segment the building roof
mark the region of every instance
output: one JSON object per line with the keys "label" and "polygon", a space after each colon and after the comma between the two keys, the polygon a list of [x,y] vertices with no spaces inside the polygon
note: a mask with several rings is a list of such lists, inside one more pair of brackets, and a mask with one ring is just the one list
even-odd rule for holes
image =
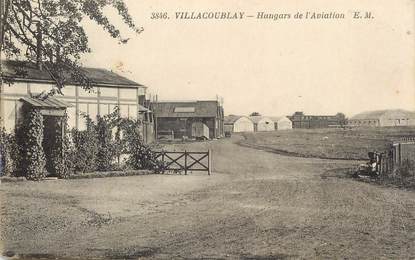
{"label": "building roof", "polygon": [[279,116],[277,117],[273,116],[271,117],[267,117],[270,119],[275,122],[277,122],[283,119],[286,120],[292,121],[286,116]]}
{"label": "building roof", "polygon": [[415,112],[399,109],[394,109],[392,110],[382,110],[368,111],[360,113],[350,118],[350,120],[354,120],[375,119],[380,119],[381,117],[396,118],[400,118],[404,117],[409,118],[415,118]]}
{"label": "building roof", "polygon": [[264,116],[250,116],[249,118],[256,124],[260,122],[261,120],[266,119],[270,120],[270,121],[274,122],[271,118]]}
{"label": "building roof", "polygon": [[178,101],[168,101],[156,102],[152,104],[153,111],[156,117],[216,117],[218,114],[218,110],[219,104],[216,100],[214,101],[194,101],[190,102],[188,101],[184,102]]}
{"label": "building roof", "polygon": [[245,116],[235,115],[227,115],[229,116],[225,116],[224,119],[224,124],[233,124],[238,120],[243,117],[249,118]]}
{"label": "building roof", "polygon": [[34,107],[38,108],[49,109],[65,109],[69,107],[70,107],[74,106],[68,103],[57,99],[53,97],[48,97],[44,99],[37,98],[31,97],[24,97],[20,99]]}
{"label": "building roof", "polygon": [[[50,75],[45,69],[41,70],[37,68],[36,64],[31,62],[10,60],[1,60],[1,66],[2,74],[5,79],[12,79],[16,81],[49,83],[54,84],[54,81]],[[81,67],[82,70],[94,86],[105,86],[128,87],[145,87],[140,84],[117,74],[111,71],[105,69],[97,68],[93,68]],[[77,85],[76,81],[69,79],[66,84]],[[68,78],[70,78],[70,74],[68,71]]]}

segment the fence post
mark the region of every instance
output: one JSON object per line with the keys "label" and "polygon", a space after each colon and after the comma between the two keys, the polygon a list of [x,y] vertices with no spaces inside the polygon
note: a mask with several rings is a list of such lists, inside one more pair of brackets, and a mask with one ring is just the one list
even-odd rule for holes
{"label": "fence post", "polygon": [[210,148],[208,151],[208,174],[210,177],[211,173],[211,168],[212,162],[211,164],[212,158],[212,154]]}
{"label": "fence post", "polygon": [[187,153],[185,149],[184,154],[184,161],[185,159],[184,167],[185,169],[184,168],[185,172],[185,175],[187,175]]}
{"label": "fence post", "polygon": [[399,154],[399,166],[400,166],[402,162],[401,155],[402,157],[401,148],[401,143],[398,144]]}
{"label": "fence post", "polygon": [[164,175],[165,171],[165,152],[166,151],[162,150],[162,165],[163,169],[162,172]]}

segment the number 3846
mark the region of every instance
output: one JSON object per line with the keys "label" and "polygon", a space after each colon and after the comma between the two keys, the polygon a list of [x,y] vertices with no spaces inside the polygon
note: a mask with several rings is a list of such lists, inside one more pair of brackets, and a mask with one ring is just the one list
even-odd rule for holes
{"label": "number 3846", "polygon": [[151,15],[151,17],[149,18],[154,19],[169,19],[167,12],[152,12]]}

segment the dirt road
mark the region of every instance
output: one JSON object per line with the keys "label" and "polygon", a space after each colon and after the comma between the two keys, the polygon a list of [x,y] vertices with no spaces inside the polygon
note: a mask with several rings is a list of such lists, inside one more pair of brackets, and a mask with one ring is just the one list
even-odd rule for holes
{"label": "dirt road", "polygon": [[[212,148],[214,156],[214,173],[210,177],[202,173],[193,174],[189,176],[171,175],[155,175],[82,180],[64,180],[44,182],[4,183],[0,184],[1,208],[1,239],[3,243],[3,251],[13,251],[24,257],[85,257],[121,259],[152,258],[276,259],[295,258],[347,258],[351,259],[374,258],[394,259],[409,258],[415,254],[415,193],[377,186],[331,175],[329,170],[349,166],[355,162],[288,157],[239,146],[234,143],[238,137],[232,139],[193,144],[185,148],[192,150]],[[183,149],[183,146],[175,146],[168,149]]]}

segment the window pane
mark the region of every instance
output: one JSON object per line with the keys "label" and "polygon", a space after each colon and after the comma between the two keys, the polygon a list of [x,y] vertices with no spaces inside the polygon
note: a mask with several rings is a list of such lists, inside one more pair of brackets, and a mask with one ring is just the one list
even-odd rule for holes
{"label": "window pane", "polygon": [[79,96],[82,97],[97,97],[97,92],[95,88],[92,89],[88,91],[81,88],[81,87],[77,87],[79,88],[78,93],[79,91]]}
{"label": "window pane", "polygon": [[128,105],[120,105],[120,113],[121,117],[126,118],[128,118]]}
{"label": "window pane", "polygon": [[75,96],[75,89],[76,87],[72,85],[68,86],[65,86],[62,90],[64,96],[67,97],[71,97]]}
{"label": "window pane", "polygon": [[105,97],[112,97],[117,98],[117,88],[110,88],[104,87],[100,87],[100,96]]}
{"label": "window pane", "polygon": [[38,94],[44,92],[48,92],[53,89],[52,85],[48,84],[39,84],[31,83],[30,86],[31,93],[36,94]]}
{"label": "window pane", "polygon": [[120,98],[127,99],[136,99],[137,97],[137,90],[135,89],[120,89]]}
{"label": "window pane", "polygon": [[78,116],[79,120],[79,124],[78,129],[81,130],[86,130],[86,121],[83,115],[83,113],[87,114],[88,110],[88,105],[86,104],[79,104],[79,114]]}
{"label": "window pane", "polygon": [[67,124],[68,122],[68,128],[71,129],[76,127],[76,108],[74,107],[70,107],[68,108],[67,109],[67,113],[68,119]]}
{"label": "window pane", "polygon": [[98,105],[96,104],[88,104],[88,114],[92,120],[96,121],[97,120],[98,110]]}
{"label": "window pane", "polygon": [[141,95],[145,95],[146,93],[146,88],[143,87],[139,87],[137,91],[138,91],[138,95],[140,96]]}
{"label": "window pane", "polygon": [[100,115],[103,116],[109,114],[109,105],[107,104],[100,104]]}
{"label": "window pane", "polygon": [[4,101],[4,125],[5,129],[9,132],[13,131],[15,128],[15,117],[16,119],[15,110],[15,102],[13,101]]}
{"label": "window pane", "polygon": [[109,107],[109,111],[110,113],[114,112],[114,111],[117,106],[118,105],[113,104],[115,105],[110,104]]}
{"label": "window pane", "polygon": [[133,105],[130,105],[129,108],[129,118],[133,119],[137,119],[137,112],[138,114],[137,106]]}
{"label": "window pane", "polygon": [[15,82],[15,83],[10,85],[6,84],[4,84],[2,85],[3,89],[3,92],[5,93],[12,94],[10,93],[16,94],[20,94],[27,95],[27,83],[19,83]]}

